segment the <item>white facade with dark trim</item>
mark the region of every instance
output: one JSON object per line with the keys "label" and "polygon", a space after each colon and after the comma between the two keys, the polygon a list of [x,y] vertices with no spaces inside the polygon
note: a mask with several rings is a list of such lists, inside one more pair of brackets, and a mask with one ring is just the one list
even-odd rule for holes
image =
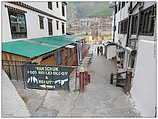
{"label": "white facade with dark trim", "polygon": [[[62,2],[51,2],[52,8],[53,9],[49,9],[48,6],[48,2],[25,2],[26,1],[18,2],[8,2],[4,1],[6,2],[1,2],[2,12],[2,41],[5,42],[16,40],[31,39],[31,38],[44,37],[61,35],[66,34],[66,4],[68,3]],[[15,21],[18,20],[13,18],[16,16],[12,16],[12,19],[15,20],[11,29],[11,23],[10,18],[9,11],[15,12],[15,14],[19,12],[20,12],[23,14],[24,14],[25,23],[26,27],[25,27],[22,27],[25,25],[20,25],[22,26],[21,29],[19,28],[15,28],[17,27],[16,24],[20,24],[21,21]],[[20,35],[15,37],[13,37],[12,32],[15,32],[17,35],[20,30],[23,30],[26,28],[26,36],[24,33],[23,37],[20,37]],[[48,23],[48,19],[51,19],[52,21],[52,33],[53,34],[49,35]],[[41,30],[40,26],[40,23],[39,16],[43,17],[43,27]],[[64,16],[63,13],[62,13],[64,10]],[[58,27],[57,29],[57,25],[58,23]],[[64,24],[64,26],[61,25]],[[13,3],[18,3],[16,4]]]}
{"label": "white facade with dark trim", "polygon": [[[157,82],[156,73],[156,45],[157,37],[156,16],[156,2],[113,2],[113,6],[114,10],[113,15],[113,42],[117,44],[121,47],[119,49],[118,47],[116,58],[117,56],[117,60],[121,60],[120,59],[117,55],[121,52],[118,50],[122,49],[122,52],[124,52],[122,60],[123,64],[122,70],[123,68],[126,72],[128,67],[132,68],[132,81],[131,85],[132,87],[130,91],[131,96],[134,101],[137,108],[141,113],[142,117],[155,117],[156,115],[157,104],[156,99],[156,91],[157,87],[156,82]],[[132,52],[135,52],[135,55],[132,55]]]}

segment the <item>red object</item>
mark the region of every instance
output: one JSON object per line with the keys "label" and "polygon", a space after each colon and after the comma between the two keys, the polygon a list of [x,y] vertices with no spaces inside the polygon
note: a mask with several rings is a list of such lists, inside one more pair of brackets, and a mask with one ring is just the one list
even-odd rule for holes
{"label": "red object", "polygon": [[80,73],[76,73],[76,77],[79,78],[80,78]]}
{"label": "red object", "polygon": [[87,72],[86,71],[84,77],[85,81],[85,85],[88,85],[86,84],[90,83],[90,74]]}
{"label": "red object", "polygon": [[130,76],[128,76],[128,80],[130,80],[131,82],[132,78],[131,76]]}
{"label": "red object", "polygon": [[84,92],[84,73],[82,72],[80,72],[80,92]]}

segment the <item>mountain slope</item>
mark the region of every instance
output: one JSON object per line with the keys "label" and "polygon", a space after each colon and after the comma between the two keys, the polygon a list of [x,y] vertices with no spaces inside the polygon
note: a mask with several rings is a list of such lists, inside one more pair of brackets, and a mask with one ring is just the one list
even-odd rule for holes
{"label": "mountain slope", "polygon": [[97,17],[102,16],[102,17],[111,16],[112,14],[112,8],[109,8],[109,2],[92,2],[88,1],[90,2],[68,2],[67,10],[68,16],[67,14],[68,18],[68,19],[77,18],[93,17]]}

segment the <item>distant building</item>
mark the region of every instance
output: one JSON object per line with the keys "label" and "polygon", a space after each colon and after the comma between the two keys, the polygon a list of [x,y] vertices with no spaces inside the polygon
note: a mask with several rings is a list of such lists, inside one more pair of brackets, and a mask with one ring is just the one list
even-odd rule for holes
{"label": "distant building", "polygon": [[28,2],[24,1],[18,2],[13,2],[3,1],[1,5],[2,5],[2,41],[6,42],[7,41],[19,40],[31,38],[42,37],[54,36],[66,34],[66,2],[34,2]]}
{"label": "distant building", "polygon": [[67,32],[68,32],[80,35],[84,35],[86,39],[86,42],[89,43],[95,43],[99,44],[103,41],[101,40],[111,40],[112,38],[111,39],[112,23],[112,19],[108,17],[107,18],[99,17],[93,17],[91,18],[86,18],[78,19],[78,20],[76,19],[68,22]]}
{"label": "distant building", "polygon": [[72,21],[68,23],[68,27],[67,30],[70,31],[79,32],[77,31],[81,32],[82,35],[83,31],[85,34],[87,31],[87,34],[92,35],[92,31],[94,31],[95,35],[99,29],[100,32],[104,31],[102,32],[107,31],[111,31],[112,29],[112,19],[110,18],[96,17],[92,17],[94,18],[84,18]]}
{"label": "distant building", "polygon": [[134,100],[136,105],[139,109],[141,112],[142,116],[147,117],[154,117],[156,113],[156,107],[157,109],[156,102],[156,43],[157,39],[156,34],[157,34],[156,29],[157,29],[156,24],[156,2],[113,2],[113,6],[114,10],[113,15],[113,34],[113,43],[115,43],[117,48],[116,53],[117,61],[119,61],[122,65],[122,70],[126,72],[128,68],[132,68],[132,81],[131,85],[132,87],[131,91],[131,95]]}

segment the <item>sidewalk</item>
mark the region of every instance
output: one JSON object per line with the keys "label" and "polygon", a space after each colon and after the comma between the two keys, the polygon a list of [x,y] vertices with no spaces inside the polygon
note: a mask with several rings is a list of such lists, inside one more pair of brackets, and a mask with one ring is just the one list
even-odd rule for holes
{"label": "sidewalk", "polygon": [[[114,64],[110,61],[106,60],[104,56],[96,56],[95,51],[93,51],[94,54],[92,59],[92,63],[88,66],[88,71],[91,75],[91,83],[86,86],[85,91],[84,93],[79,93],[79,91],[74,91],[75,89],[75,73],[72,73],[70,77],[71,77],[70,84],[70,91],[58,91],[29,89],[23,89],[23,87],[22,82],[14,82],[15,87],[16,87],[18,92],[20,95],[24,100],[31,114],[31,117],[139,117],[139,114],[135,112],[134,106],[130,103],[129,99],[123,92],[121,88],[115,86],[110,84],[110,75],[112,72],[116,72],[116,68]],[[83,61],[82,66],[87,65]]]}
{"label": "sidewalk", "polygon": [[140,115],[136,113],[134,108],[130,103],[127,96],[123,93],[122,89],[114,86],[112,85],[110,85],[110,76],[111,72],[116,72],[116,68],[114,64],[107,60],[106,60],[104,56],[94,56],[94,58],[91,65],[89,67],[89,71],[91,74],[91,82],[86,88],[84,93],[79,96],[74,105],[75,105],[72,112],[70,113],[71,117],[137,117]]}
{"label": "sidewalk", "polygon": [[139,114],[136,113],[134,108],[130,102],[128,98],[123,92],[121,88],[116,87],[112,85],[110,85],[110,76],[111,72],[116,72],[116,68],[114,64],[110,61],[106,60],[104,56],[98,56],[94,55],[94,59],[93,57],[92,62],[88,68],[89,71],[91,75],[91,82],[90,84],[86,86],[85,91],[84,93],[75,92],[74,93],[72,89],[70,92],[63,92],[65,91],[60,92],[56,92],[48,91],[47,95],[43,104],[43,106],[50,110],[57,110],[58,112],[57,117],[139,117]]}

